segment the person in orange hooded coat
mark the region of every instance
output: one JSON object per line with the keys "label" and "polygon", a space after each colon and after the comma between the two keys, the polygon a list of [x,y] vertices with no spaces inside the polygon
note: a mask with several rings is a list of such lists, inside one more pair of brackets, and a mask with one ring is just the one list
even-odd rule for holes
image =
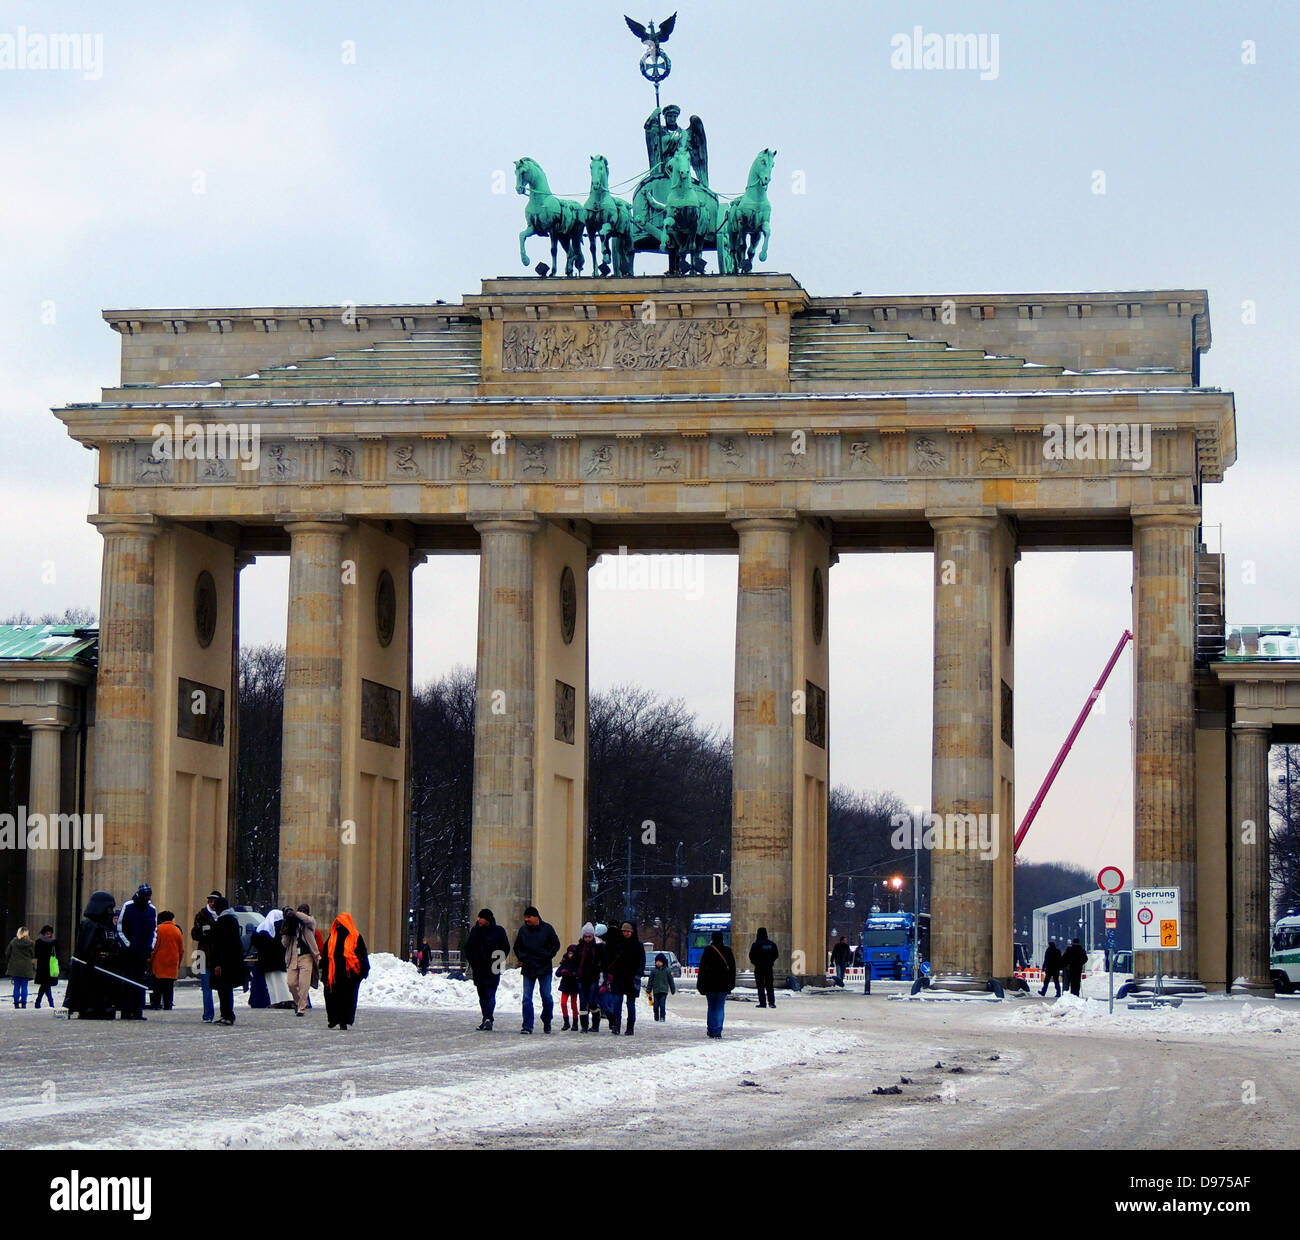
{"label": "person in orange hooded coat", "polygon": [[149,972],[153,979],[149,1005],[152,1010],[173,1010],[173,992],[185,946],[184,936],[175,922],[174,913],[164,910],[158,917],[156,940],[149,962]]}
{"label": "person in orange hooded coat", "polygon": [[322,970],[328,1026],[346,1031],[355,1019],[359,986],[369,973],[368,953],[365,944],[349,914],[341,913],[334,919],[326,945],[322,963]]}

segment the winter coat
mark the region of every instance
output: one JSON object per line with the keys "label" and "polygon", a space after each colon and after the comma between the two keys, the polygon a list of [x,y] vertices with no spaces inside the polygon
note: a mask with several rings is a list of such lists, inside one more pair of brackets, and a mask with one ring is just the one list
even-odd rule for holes
{"label": "winter coat", "polygon": [[113,925],[112,915],[115,903],[111,893],[97,891],[92,894],[85,908],[72,955],[84,963],[71,962],[68,986],[63,1005],[70,1011],[91,1017],[109,1016],[119,1003],[121,982],[95,970],[95,966],[117,974],[121,972],[122,944]]}
{"label": "winter coat", "polygon": [[1055,944],[1051,944],[1046,950],[1043,961],[1043,971],[1050,976],[1059,972],[1062,965],[1062,954]]}
{"label": "winter coat", "polygon": [[732,950],[724,945],[720,947],[712,943],[702,951],[697,977],[697,990],[702,994],[729,994],[736,986],[736,962]]}
{"label": "winter coat", "polygon": [[616,994],[636,996],[640,990],[640,980],[645,971],[646,959],[644,947],[637,938],[635,930],[630,938],[625,938],[620,930],[607,947],[607,971],[610,976],[611,988]]}
{"label": "winter coat", "polygon": [[156,943],[157,911],[150,900],[141,901],[134,898],[121,911],[118,932],[126,949],[141,962],[148,959]]}
{"label": "winter coat", "polygon": [[156,978],[173,981],[177,978],[185,947],[182,931],[174,922],[165,922],[158,925],[156,943],[150,962],[149,972]]}
{"label": "winter coat", "polygon": [[57,958],[57,943],[53,935],[41,935],[34,941],[36,973],[35,978],[42,985],[50,984],[52,980],[50,973],[50,958]]}
{"label": "winter coat", "polygon": [[574,944],[565,949],[565,953],[555,971],[555,975],[559,982],[560,994],[573,995],[579,994],[580,986],[577,970],[577,962],[578,946]]}
{"label": "winter coat", "polygon": [[754,940],[749,952],[749,959],[754,968],[755,973],[770,976],[779,957],[779,950],[772,940],[764,934]]}
{"label": "winter coat", "polygon": [[284,948],[283,968],[293,968],[300,952],[305,951],[319,961],[324,949],[312,917],[297,910],[292,910],[285,913],[280,925],[280,933]]}
{"label": "winter coat", "polygon": [[5,973],[10,977],[31,980],[35,975],[35,943],[29,938],[19,938],[15,936],[7,946],[5,954]]}
{"label": "winter coat", "polygon": [[517,933],[513,950],[522,967],[525,978],[533,979],[541,977],[550,971],[551,964],[561,945],[554,928],[543,920],[535,927],[523,924]]}
{"label": "winter coat", "polygon": [[240,922],[232,909],[227,908],[218,917],[210,937],[208,962],[214,985],[220,987],[242,987],[246,979]]}
{"label": "winter coat", "polygon": [[1073,977],[1081,976],[1087,960],[1087,954],[1084,948],[1078,944],[1073,944],[1062,954],[1062,963],[1068,974]]}
{"label": "winter coat", "polygon": [[323,972],[326,990],[359,987],[360,983],[368,977],[370,971],[367,948],[350,915],[342,912],[334,920],[326,947]]}
{"label": "winter coat", "polygon": [[837,943],[832,950],[831,956],[832,964],[837,966],[842,965],[847,968],[849,966],[852,956],[852,952],[847,942],[842,943]]}
{"label": "winter coat", "polygon": [[216,922],[216,916],[205,906],[196,914],[191,932],[191,937],[200,953],[200,972],[211,972],[211,938]]}
{"label": "winter coat", "polygon": [[585,939],[581,939],[576,946],[576,971],[580,988],[584,990],[599,981],[606,968],[606,946],[594,938],[589,944]]}
{"label": "winter coat", "polygon": [[653,995],[676,993],[675,983],[669,965],[655,965],[649,975],[646,982],[646,993]]}
{"label": "winter coat", "polygon": [[500,973],[510,952],[510,944],[506,931],[493,920],[486,926],[480,926],[476,920],[469,933],[462,951],[462,956],[469,967],[476,983],[486,984],[495,978],[499,979]]}

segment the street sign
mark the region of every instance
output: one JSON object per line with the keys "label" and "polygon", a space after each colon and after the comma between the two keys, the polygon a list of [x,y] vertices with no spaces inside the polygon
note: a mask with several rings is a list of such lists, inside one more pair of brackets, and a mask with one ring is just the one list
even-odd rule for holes
{"label": "street sign", "polygon": [[1106,910],[1118,910],[1121,904],[1121,897],[1117,894],[1107,894],[1102,897],[1101,902],[1102,908]]}
{"label": "street sign", "polygon": [[1133,946],[1136,951],[1178,950],[1181,946],[1180,888],[1176,887],[1162,888],[1132,889]]}
{"label": "street sign", "polygon": [[1115,866],[1106,866],[1101,869],[1097,876],[1098,886],[1103,890],[1112,894],[1119,892],[1124,887],[1125,877],[1121,869]]}
{"label": "street sign", "polygon": [[1117,926],[1118,918],[1118,910],[1108,908],[1104,910],[1105,927],[1109,932],[1113,932]]}

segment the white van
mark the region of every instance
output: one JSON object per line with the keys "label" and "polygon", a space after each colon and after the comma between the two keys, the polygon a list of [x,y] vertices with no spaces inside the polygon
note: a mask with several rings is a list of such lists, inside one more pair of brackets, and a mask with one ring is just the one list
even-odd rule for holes
{"label": "white van", "polygon": [[1300,987],[1300,916],[1293,914],[1280,919],[1273,928],[1270,962],[1270,972],[1277,993],[1290,993]]}

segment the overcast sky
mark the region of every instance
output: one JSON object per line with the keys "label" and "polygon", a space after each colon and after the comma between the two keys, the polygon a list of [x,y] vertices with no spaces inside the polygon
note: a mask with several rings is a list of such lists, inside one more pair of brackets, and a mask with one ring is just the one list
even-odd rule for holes
{"label": "overcast sky", "polygon": [[[494,274],[516,274],[523,201],[492,184],[523,153],[540,160],[557,191],[584,194],[590,154],[606,153],[616,182],[644,166],[642,124],[654,103],[618,3],[261,3],[0,5],[0,33],[87,33],[101,56],[80,73],[0,64],[4,146],[0,206],[0,614],[98,604],[99,537],[84,521],[93,501],[94,463],[48,409],[95,396],[117,378],[118,338],[99,318],[102,308],[454,301]],[[713,185],[736,192],[756,151],[777,147],[769,269],[792,272],[813,295],[1208,288],[1214,341],[1201,381],[1237,393],[1239,463],[1205,495],[1206,523],[1223,526],[1232,621],[1300,619],[1295,490],[1297,144],[1294,137],[1299,25],[1295,5],[699,4],[685,0],[669,46],[674,71],[663,96],[705,119]],[[849,555],[830,574],[832,779],[929,803],[932,621],[929,557]],[[1120,632],[1130,623],[1130,557],[1114,554],[1025,556],[1017,571],[1016,702],[1018,815],[1023,812]],[[630,679],[687,699],[705,721],[730,730],[736,569],[733,556],[701,560],[696,595],[592,591],[592,686]],[[1126,654],[1028,839],[1024,856],[1097,865],[1131,861],[1131,659]],[[425,678],[474,659],[477,564],[472,557],[440,557],[417,571],[417,675]],[[996,35],[996,72],[893,69],[893,37],[928,32]],[[287,562],[269,559],[244,572],[245,640],[284,640]]]}

